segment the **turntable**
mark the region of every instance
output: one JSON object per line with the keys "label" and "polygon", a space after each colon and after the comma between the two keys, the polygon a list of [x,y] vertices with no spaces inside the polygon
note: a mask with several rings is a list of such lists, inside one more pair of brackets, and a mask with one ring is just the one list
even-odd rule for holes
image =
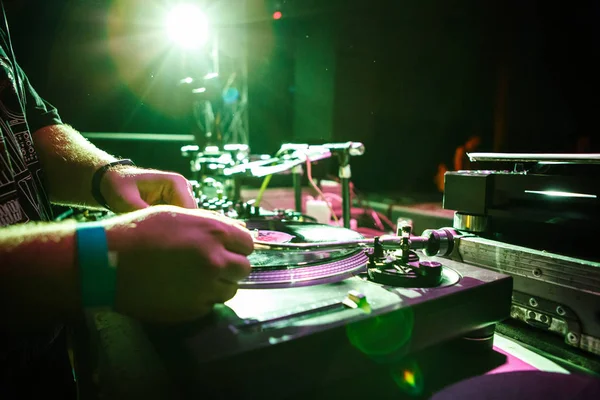
{"label": "turntable", "polygon": [[99,349],[95,364],[91,366],[99,380],[99,390],[106,398],[204,398],[213,396],[236,397],[286,398],[298,396],[308,388],[321,387],[369,369],[379,370],[419,351],[458,337],[489,338],[496,323],[508,317],[510,309],[512,278],[506,275],[439,257],[452,253],[456,231],[445,229],[425,232],[423,236],[414,236],[406,226],[396,235],[367,238],[345,228],[292,221],[258,219],[247,221],[247,226],[255,232],[256,251],[250,258],[254,272],[242,282],[237,295],[224,305],[217,305],[212,315],[194,323],[173,327],[142,326],[126,317],[110,312],[101,312],[90,318],[93,348]]}
{"label": "turntable", "polygon": [[[461,279],[456,272],[438,262],[423,260],[409,247],[428,242],[427,238],[411,238],[410,226],[400,230],[405,235],[395,236],[387,235],[373,239],[366,239],[357,232],[334,226],[294,221],[266,220],[249,220],[247,226],[255,232],[255,252],[248,257],[254,269],[247,279],[240,283],[240,288],[247,289],[306,286],[341,281],[363,271],[364,278],[376,283],[399,287],[438,287],[457,283]],[[441,230],[446,237],[451,233]]]}
{"label": "turntable", "polygon": [[600,217],[599,196],[600,154],[525,154],[503,153],[469,153],[470,160],[484,165],[486,169],[445,173],[444,208],[455,211],[454,227],[468,233],[456,242],[456,260],[511,275],[514,279],[513,301],[510,321],[500,327],[502,333],[589,370],[599,373],[600,337],[600,262],[597,245],[593,241]]}

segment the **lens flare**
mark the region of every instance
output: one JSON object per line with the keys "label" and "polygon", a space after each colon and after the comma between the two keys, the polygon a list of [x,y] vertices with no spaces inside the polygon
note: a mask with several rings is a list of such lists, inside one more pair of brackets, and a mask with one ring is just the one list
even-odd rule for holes
{"label": "lens flare", "polygon": [[204,13],[197,7],[191,4],[180,4],[172,9],[167,16],[166,23],[167,33],[171,41],[185,49],[198,49],[208,42],[209,36],[209,27],[207,19]]}
{"label": "lens flare", "polygon": [[424,390],[424,377],[419,367],[415,361],[411,360],[408,360],[391,369],[390,371],[392,378],[400,390],[404,393],[413,396],[418,396],[422,394]]}
{"label": "lens flare", "polygon": [[414,325],[414,317],[412,309],[407,307],[388,314],[379,316],[347,325],[346,332],[349,340],[351,344],[366,355],[376,359],[395,359],[404,354],[407,347],[410,343]]}
{"label": "lens flare", "polygon": [[416,386],[415,385],[415,376],[413,372],[408,370],[405,370],[403,374],[404,376],[404,382],[405,382],[412,387]]}

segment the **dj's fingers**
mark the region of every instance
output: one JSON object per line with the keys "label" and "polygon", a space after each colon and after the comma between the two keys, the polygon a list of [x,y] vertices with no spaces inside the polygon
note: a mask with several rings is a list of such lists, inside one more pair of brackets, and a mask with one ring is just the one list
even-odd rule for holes
{"label": "dj's fingers", "polygon": [[229,225],[239,226],[245,228],[247,224],[243,221],[230,218],[218,212],[210,210],[204,210],[207,212],[211,213],[211,216]]}
{"label": "dj's fingers", "polygon": [[228,250],[234,253],[240,254],[244,256],[250,255],[254,250],[254,242],[252,236],[248,230],[238,225],[228,225],[225,234],[224,247]]}
{"label": "dj's fingers", "polygon": [[223,267],[219,269],[218,275],[218,279],[224,282],[228,282],[234,284],[247,277],[250,273],[252,268],[248,259],[244,256],[239,254],[233,253],[229,253],[225,255],[226,259],[226,263]]}
{"label": "dj's fingers", "polygon": [[201,209],[196,208],[191,210],[189,209],[183,211],[187,213],[196,217],[208,218],[211,219],[216,220],[223,223],[227,225],[231,225],[241,227],[245,229],[246,225],[244,221],[238,220],[233,219],[226,216],[219,212],[211,210]]}
{"label": "dj's fingers", "polygon": [[163,200],[166,204],[170,204],[184,208],[191,209],[197,209],[197,204],[193,194],[193,189],[191,183],[181,175],[175,174],[171,174],[166,178],[168,189],[163,191]]}
{"label": "dj's fingers", "polygon": [[220,280],[216,280],[210,290],[208,304],[205,300],[201,300],[203,305],[209,304],[211,305],[224,303],[234,297],[237,292],[238,288],[238,284]]}
{"label": "dj's fingers", "polygon": [[139,191],[135,185],[126,182],[119,187],[119,192],[111,193],[111,196],[105,196],[107,202],[112,211],[116,213],[124,213],[131,212],[148,208],[150,206],[146,201],[141,198]]}
{"label": "dj's fingers", "polygon": [[231,219],[232,223],[238,226],[240,226],[244,228],[246,228],[246,223],[244,221],[240,220]]}

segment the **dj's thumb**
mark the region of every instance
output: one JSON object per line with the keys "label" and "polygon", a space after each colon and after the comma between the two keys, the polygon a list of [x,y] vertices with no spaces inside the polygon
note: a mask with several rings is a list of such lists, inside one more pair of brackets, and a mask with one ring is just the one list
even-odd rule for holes
{"label": "dj's thumb", "polygon": [[135,185],[128,185],[121,188],[118,195],[112,197],[112,203],[108,198],[107,200],[110,210],[116,213],[123,213],[130,212],[151,207],[148,203],[142,199],[139,191]]}

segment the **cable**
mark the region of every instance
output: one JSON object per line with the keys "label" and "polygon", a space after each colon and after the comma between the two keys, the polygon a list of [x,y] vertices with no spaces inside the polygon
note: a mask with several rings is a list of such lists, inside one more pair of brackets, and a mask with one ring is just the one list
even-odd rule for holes
{"label": "cable", "polygon": [[271,179],[272,175],[271,173],[271,175],[267,175],[263,181],[260,188],[255,201],[254,206],[258,208],[260,205],[263,196]]}
{"label": "cable", "polygon": [[73,209],[71,208],[65,211],[55,218],[55,221],[58,222],[63,221],[74,216],[75,213]]}
{"label": "cable", "polygon": [[[263,181],[260,188],[255,201],[254,204],[255,207],[259,207],[261,203],[262,199],[263,196],[269,184],[272,177],[272,174],[266,176]],[[273,158],[277,157],[283,153],[282,149],[281,149],[277,151]]]}
{"label": "cable", "polygon": [[396,229],[396,225],[384,214],[374,210],[377,214],[389,227],[394,233]]}
{"label": "cable", "polygon": [[371,217],[378,228],[379,230],[384,231],[385,231],[385,227],[382,222],[379,216],[375,210],[371,210]]}
{"label": "cable", "polygon": [[322,200],[326,202],[334,220],[337,223],[339,223],[339,220],[336,215],[330,203],[330,202],[327,201],[325,196],[318,186],[317,186],[312,177],[311,163],[309,158],[307,157],[306,161],[307,173],[307,177],[309,182],[314,189]]}
{"label": "cable", "polygon": [[[272,174],[266,176],[263,181],[260,188],[255,201],[254,204],[255,207],[259,207],[261,203],[262,199],[263,196],[269,184],[272,177]],[[274,156],[274,159],[278,157],[287,150],[279,149]]]}
{"label": "cable", "polygon": [[333,202],[333,199],[341,203],[343,202],[343,197],[335,193],[324,193],[326,199],[331,199]]}

